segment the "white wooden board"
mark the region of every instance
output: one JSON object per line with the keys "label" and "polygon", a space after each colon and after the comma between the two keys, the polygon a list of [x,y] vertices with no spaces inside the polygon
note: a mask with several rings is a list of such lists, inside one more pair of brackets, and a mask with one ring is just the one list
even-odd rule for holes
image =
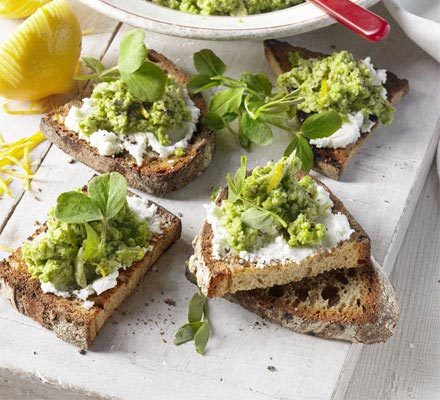
{"label": "white wooden board", "polygon": [[[197,356],[191,344],[176,348],[171,342],[177,326],[185,321],[187,301],[195,290],[184,278],[184,262],[191,253],[190,243],[204,219],[202,205],[207,199],[212,187],[222,185],[225,173],[237,167],[241,152],[229,136],[218,137],[218,145],[213,164],[205,174],[182,190],[157,201],[174,212],[183,214],[183,237],[159,262],[156,270],[146,277],[133,297],[121,307],[104,329],[87,355],[79,355],[74,347],[61,341],[29,319],[17,313],[6,303],[0,303],[0,367],[22,370],[52,382],[123,399],[143,399],[147,396],[158,399],[228,398],[277,399],[330,399],[333,395],[342,396],[356,357],[361,347],[297,334],[272,325],[263,326],[258,318],[237,306],[220,299],[210,302],[214,333],[205,357]],[[434,144],[438,137],[438,107],[440,96],[437,64],[403,36],[395,24],[390,37],[382,43],[374,46],[359,39],[337,26],[292,38],[290,42],[329,53],[333,44],[339,49],[347,48],[360,58],[370,55],[377,65],[389,69],[410,81],[411,93],[399,106],[393,127],[380,127],[352,163],[342,182],[325,181],[344,202],[372,238],[373,254],[390,271],[434,153]],[[84,184],[93,172],[79,163],[68,164],[66,155],[52,146],[37,174],[37,179],[42,181],[38,202],[30,192],[25,194],[0,235],[0,243],[10,246],[17,246],[34,230],[33,221],[42,221],[59,192]],[[220,54],[230,68],[228,73],[235,75],[244,70],[270,72],[264,61],[261,42],[215,43],[184,40],[149,34],[149,44],[192,72],[192,52],[204,47],[210,47]],[[288,140],[280,133],[280,140],[270,147],[256,149],[248,154],[252,166],[280,156]],[[104,59],[109,64],[115,62],[119,32]],[[176,307],[171,307],[163,302],[167,297],[176,300]],[[268,365],[276,366],[275,373],[267,369]]]}

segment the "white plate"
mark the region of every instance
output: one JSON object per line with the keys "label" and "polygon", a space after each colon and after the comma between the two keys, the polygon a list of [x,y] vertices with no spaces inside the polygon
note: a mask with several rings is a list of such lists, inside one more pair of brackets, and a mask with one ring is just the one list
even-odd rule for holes
{"label": "white plate", "polygon": [[[335,23],[335,21],[314,5],[309,3],[305,3],[282,10],[269,13],[240,17],[206,16],[188,14],[157,5],[145,0],[79,0],[84,4],[104,14],[128,24],[156,32],[176,36],[201,39],[220,40],[248,39],[285,37],[313,30]],[[352,0],[360,5],[368,7],[378,2],[380,0]]]}

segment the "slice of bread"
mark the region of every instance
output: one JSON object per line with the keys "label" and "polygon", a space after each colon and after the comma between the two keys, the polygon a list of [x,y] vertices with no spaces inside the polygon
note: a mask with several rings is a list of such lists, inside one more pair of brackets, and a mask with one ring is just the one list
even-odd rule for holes
{"label": "slice of bread", "polygon": [[[350,159],[360,148],[371,132],[363,132],[360,138],[354,143],[342,148],[318,148],[312,145],[315,161],[313,169],[330,178],[337,180],[341,177]],[[275,40],[265,40],[264,45],[265,55],[267,60],[275,73],[280,74],[290,71],[292,67],[289,58],[289,52],[298,52],[301,57],[307,59],[324,57],[326,54],[311,51],[304,48],[292,46],[288,43]],[[391,72],[387,71],[387,79],[384,85],[387,91],[388,100],[393,104],[397,103],[409,91],[408,80],[399,78]],[[379,124],[376,123],[373,128]]]}
{"label": "slice of bread", "polygon": [[[90,296],[88,300],[94,301],[94,305],[89,309],[85,308],[81,300],[64,298],[42,291],[39,280],[31,277],[21,256],[20,247],[10,257],[0,263],[0,295],[8,299],[18,311],[30,317],[46,328],[53,330],[58,337],[83,349],[89,348],[93,341],[108,319],[119,305],[131,294],[144,276],[160,257],[181,236],[181,223],[180,219],[162,207],[157,206],[161,222],[162,233],[154,235],[151,242],[152,248],[148,251],[143,259],[134,263],[131,267],[120,271],[116,286],[98,295]],[[33,234],[30,240],[38,236],[45,228],[43,227]]]}
{"label": "slice of bread", "polygon": [[[165,159],[160,158],[158,154],[152,151],[145,156],[143,164],[139,167],[133,158],[127,153],[123,153],[113,156],[104,156],[99,154],[96,149],[84,140],[79,138],[78,134],[67,129],[64,124],[64,119],[72,105],[79,105],[81,101],[75,100],[47,115],[41,120],[40,129],[48,139],[69,155],[99,172],[119,172],[126,178],[129,185],[146,192],[161,195],[180,189],[193,180],[207,168],[211,161],[215,145],[213,132],[209,130],[199,122],[197,129],[183,157],[171,156]],[[189,78],[167,58],[153,50],[149,50],[148,58],[162,67],[164,71],[175,78],[178,83],[185,85]],[[201,112],[200,122],[206,111],[206,105],[202,95],[189,95]]]}
{"label": "slice of bread", "polygon": [[[212,233],[211,225],[205,222],[200,232],[194,240],[194,254],[189,261],[189,269],[197,278],[197,283],[204,295],[211,297],[222,297],[228,293],[259,288],[265,288],[301,280],[306,277],[314,276],[329,270],[340,268],[362,267],[369,263],[370,257],[370,239],[361,227],[344,207],[340,200],[335,197],[325,185],[315,179],[329,194],[334,205],[331,212],[345,214],[353,231],[349,240],[343,241],[333,248],[328,250],[320,250],[299,262],[289,261],[283,263],[273,262],[260,267],[254,263],[246,262],[235,255],[229,255],[219,260],[212,258]],[[224,189],[215,200],[219,206],[226,197],[228,189]]]}
{"label": "slice of bread", "polygon": [[[241,291],[234,294],[226,294],[225,299],[238,304],[267,320],[297,332],[315,335],[322,338],[343,340],[355,343],[364,343],[369,344],[381,342],[385,342],[393,333],[399,317],[399,311],[393,287],[377,263],[373,259],[369,264],[359,268],[340,269],[329,271],[285,285],[247,291]],[[187,273],[187,278],[195,283],[194,277]]]}

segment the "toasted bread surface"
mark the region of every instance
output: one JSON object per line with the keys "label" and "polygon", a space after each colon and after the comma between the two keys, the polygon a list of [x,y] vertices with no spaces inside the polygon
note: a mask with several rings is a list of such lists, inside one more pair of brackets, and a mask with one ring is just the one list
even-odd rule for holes
{"label": "toasted bread surface", "polygon": [[378,265],[374,261],[360,268],[339,269],[325,272],[313,277],[305,278],[300,281],[285,285],[239,292],[226,295],[226,299],[241,305],[245,308],[272,322],[300,333],[312,334],[323,338],[344,340],[356,343],[365,343],[369,344],[386,341],[393,333],[398,320],[399,312],[393,288]]}
{"label": "toasted bread surface", "polygon": [[[84,140],[79,138],[78,134],[67,129],[64,124],[64,119],[72,105],[80,105],[81,100],[75,100],[46,115],[41,121],[40,127],[45,136],[53,143],[68,154],[99,172],[118,172],[125,176],[130,186],[137,188],[146,192],[161,195],[180,189],[193,180],[207,168],[211,161],[215,145],[213,132],[198,122],[197,129],[183,157],[171,156],[165,159],[159,157],[157,153],[152,151],[145,156],[143,164],[139,167],[133,158],[127,153],[123,153],[113,156],[104,156],[99,154],[96,149]],[[150,49],[148,55],[150,60],[161,66],[165,72],[173,76],[180,84],[185,85],[188,78],[180,69],[164,56]],[[201,95],[189,95],[201,112],[202,117],[206,112],[206,104]]]}
{"label": "toasted bread surface", "polygon": [[[360,138],[354,143],[342,148],[319,148],[312,145],[315,161],[314,169],[326,176],[336,180],[340,178],[346,167],[350,159],[358,150],[372,131],[362,133]],[[267,60],[274,71],[279,75],[291,70],[292,66],[289,60],[289,52],[298,52],[301,57],[306,59],[315,58],[323,58],[325,54],[311,51],[307,49],[293,46],[286,42],[282,42],[277,40],[265,40],[264,45],[265,55]],[[384,85],[387,91],[388,100],[392,104],[396,104],[402,97],[408,93],[409,89],[408,81],[405,79],[401,79],[391,72],[387,71],[387,79]],[[377,122],[373,128],[377,126]]]}
{"label": "toasted bread surface", "polygon": [[[148,251],[143,259],[134,263],[131,267],[120,271],[116,286],[98,295],[90,296],[88,300],[94,301],[94,305],[89,309],[85,308],[81,300],[64,298],[42,291],[39,280],[31,277],[21,256],[21,248],[17,249],[8,259],[0,262],[0,294],[8,299],[18,311],[32,318],[45,327],[54,331],[57,336],[64,340],[84,349],[89,348],[98,333],[115,310],[133,291],[146,273],[169,247],[181,236],[181,223],[180,219],[162,207],[158,206],[158,211],[161,221],[161,234],[155,234],[152,239],[152,249]],[[41,232],[40,228],[29,240],[34,238]]]}
{"label": "toasted bread surface", "polygon": [[[321,250],[299,262],[289,261],[282,263],[275,262],[259,267],[254,263],[244,261],[236,255],[229,255],[219,260],[212,258],[212,233],[211,225],[205,222],[194,242],[194,254],[190,261],[189,269],[196,275],[198,284],[204,294],[209,297],[221,297],[228,293],[259,288],[263,288],[286,284],[330,270],[340,268],[362,267],[369,263],[370,255],[370,240],[362,228],[345,208],[339,199],[334,196],[325,185],[315,179],[329,194],[334,205],[332,209],[333,214],[339,212],[346,215],[353,232],[349,240],[343,241],[333,248],[328,250]],[[228,195],[225,188],[216,200],[218,204]]]}

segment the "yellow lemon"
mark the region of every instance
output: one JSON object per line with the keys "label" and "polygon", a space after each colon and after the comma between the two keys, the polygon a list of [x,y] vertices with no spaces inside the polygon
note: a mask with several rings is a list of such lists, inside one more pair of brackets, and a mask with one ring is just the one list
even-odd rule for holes
{"label": "yellow lemon", "polygon": [[30,15],[36,11],[40,7],[45,4],[51,0],[0,0],[0,16],[7,18],[17,19],[18,18],[24,18]]}
{"label": "yellow lemon", "polygon": [[70,92],[73,87],[73,77],[81,51],[81,31],[79,23],[73,11],[65,0],[53,0],[40,8],[30,17],[21,24],[17,28],[0,47],[0,96],[13,100],[26,101],[41,99],[54,94]]}

